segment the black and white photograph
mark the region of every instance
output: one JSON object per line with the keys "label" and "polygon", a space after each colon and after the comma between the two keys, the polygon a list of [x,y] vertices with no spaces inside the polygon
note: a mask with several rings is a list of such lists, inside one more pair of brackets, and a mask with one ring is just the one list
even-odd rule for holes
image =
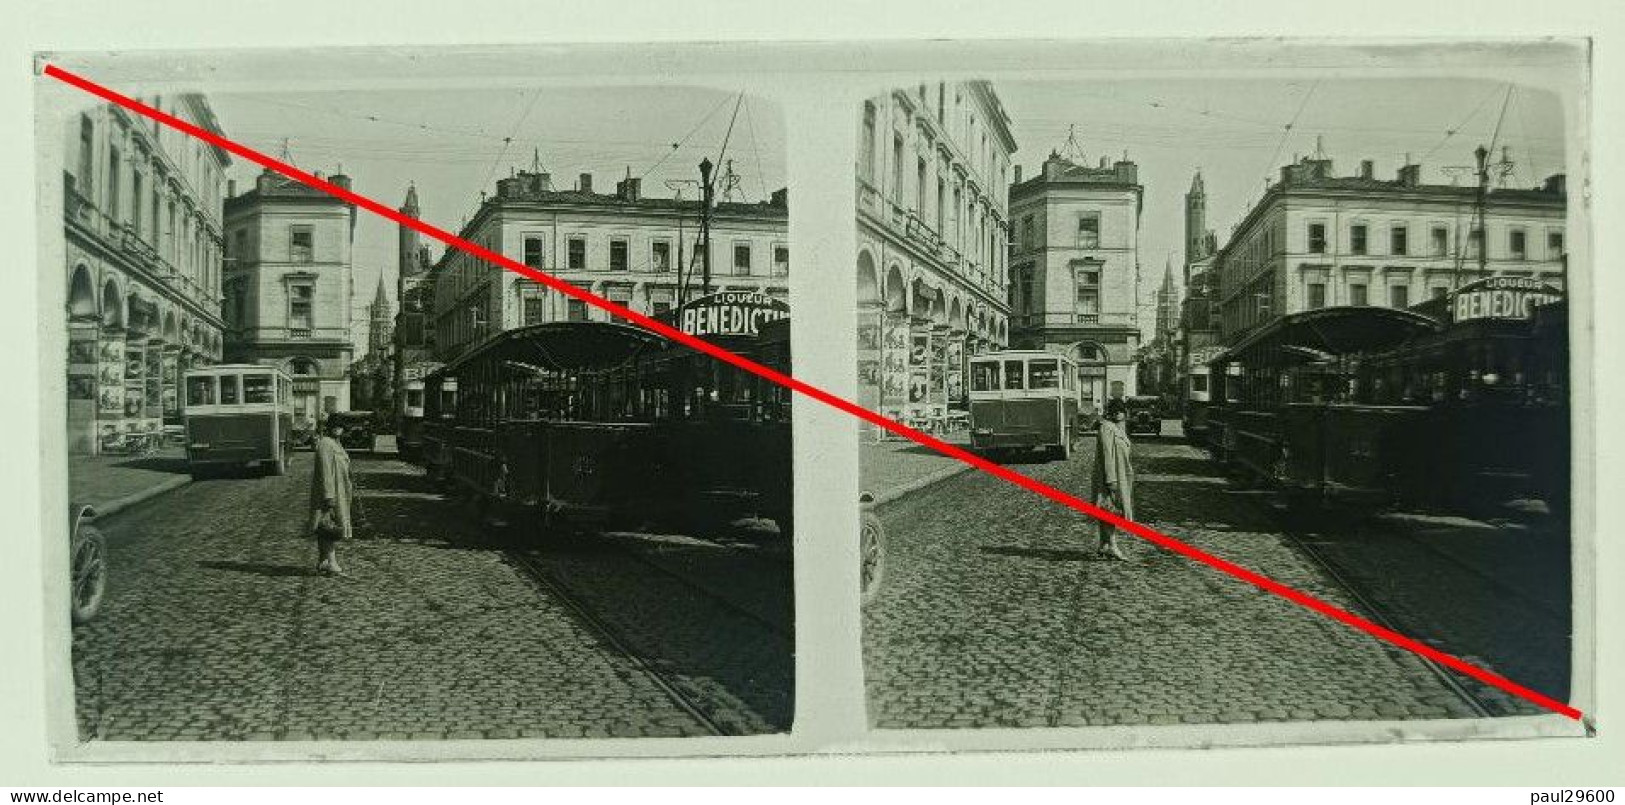
{"label": "black and white photograph", "polygon": [[[71,695],[80,743],[502,740],[525,738],[665,738],[786,734],[793,723],[792,454],[788,391],[592,305],[132,110],[85,95],[59,110],[63,127],[41,145],[59,149],[63,250],[40,275],[66,289],[66,309],[45,314],[66,331],[66,432],[71,605]],[[784,119],[774,102],[730,86],[555,85],[356,89],[178,90],[108,82],[113,91],[620,305],[789,374],[790,264]]]}
{"label": "black and white photograph", "polygon": [[[1419,69],[1424,62],[1329,44],[1315,63],[1377,65],[1366,70],[1301,72],[1262,61],[1232,75],[1098,70],[1080,79],[922,77],[877,92],[855,109],[857,326],[886,334],[859,342],[859,401],[865,407],[1562,704],[1570,701],[1572,680],[1571,373],[1569,293],[1588,286],[1589,264],[1570,260],[1571,140],[1583,73],[1536,73],[1514,47],[1462,45],[1475,69],[1457,76]],[[867,422],[858,446],[865,505],[860,551],[868,722],[876,729],[1028,728],[1433,721],[1543,715],[1553,709],[1038,495]]]}

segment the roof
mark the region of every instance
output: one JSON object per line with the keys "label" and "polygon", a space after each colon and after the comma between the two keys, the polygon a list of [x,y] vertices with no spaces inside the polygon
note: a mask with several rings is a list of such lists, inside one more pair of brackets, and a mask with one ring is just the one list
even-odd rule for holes
{"label": "roof", "polygon": [[1208,362],[1217,365],[1235,361],[1246,355],[1272,350],[1303,360],[1321,360],[1355,352],[1392,348],[1413,337],[1440,329],[1439,323],[1426,315],[1410,310],[1365,306],[1341,306],[1322,308],[1281,316],[1252,331]]}
{"label": "roof", "polygon": [[553,322],[503,331],[485,340],[435,373],[454,375],[463,367],[475,362],[492,360],[520,363],[546,370],[568,372],[591,368],[609,368],[623,363],[645,348],[662,343],[664,338],[652,332],[630,325],[606,322]]}

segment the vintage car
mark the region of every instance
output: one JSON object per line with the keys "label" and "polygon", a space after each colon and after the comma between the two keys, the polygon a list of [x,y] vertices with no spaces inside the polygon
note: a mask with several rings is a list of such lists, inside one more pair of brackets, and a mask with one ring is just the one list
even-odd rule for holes
{"label": "vintage car", "polygon": [[89,622],[98,613],[106,593],[107,577],[105,539],[91,523],[97,514],[90,505],[70,505],[70,612],[73,625]]}
{"label": "vintage car", "polygon": [[348,411],[346,412],[334,412],[327,415],[326,423],[337,424],[344,430],[339,438],[340,444],[348,450],[365,450],[369,452],[376,450],[376,415],[369,411]]}
{"label": "vintage car", "polygon": [[1139,434],[1161,435],[1162,431],[1162,423],[1161,414],[1162,402],[1160,398],[1153,396],[1135,396],[1124,399],[1126,406],[1125,429],[1130,435]]}

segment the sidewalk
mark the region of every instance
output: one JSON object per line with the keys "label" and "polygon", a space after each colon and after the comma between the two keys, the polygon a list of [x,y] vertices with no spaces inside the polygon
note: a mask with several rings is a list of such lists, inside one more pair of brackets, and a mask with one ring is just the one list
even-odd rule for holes
{"label": "sidewalk", "polygon": [[[876,504],[886,503],[971,469],[970,465],[942,455],[924,446],[905,440],[889,439],[878,443],[866,441],[860,445],[860,489],[872,495]],[[939,437],[959,447],[969,447],[969,432],[960,431]]]}
{"label": "sidewalk", "polygon": [[188,483],[191,479],[187,468],[184,449],[180,447],[168,447],[150,456],[78,455],[70,456],[68,464],[70,501],[75,504],[88,504],[94,507],[98,516],[107,516]]}

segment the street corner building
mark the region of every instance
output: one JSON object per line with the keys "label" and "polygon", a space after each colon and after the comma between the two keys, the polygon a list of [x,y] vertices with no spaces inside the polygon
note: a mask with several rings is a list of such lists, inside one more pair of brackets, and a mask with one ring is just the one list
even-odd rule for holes
{"label": "street corner building", "polygon": [[943,427],[953,411],[967,408],[966,368],[968,356],[1005,348],[1011,337],[1008,247],[1008,196],[1011,158],[1016,148],[1008,117],[991,83],[984,81],[940,81],[894,91],[865,101],[861,111],[856,170],[859,403],[892,418],[923,427]]}
{"label": "street corner building", "polygon": [[[105,103],[69,117],[64,136],[64,220],[67,298],[67,442],[70,453],[99,453],[103,444],[135,434],[155,434],[180,420],[179,379],[189,367],[218,363],[223,353],[221,188],[230,159],[225,151],[134,116],[122,109]],[[217,134],[223,134],[207,98],[196,93],[142,97],[147,104]]]}
{"label": "street corner building", "polygon": [[[352,255],[357,212],[354,206],[323,191],[266,170],[240,195],[231,182],[224,203],[225,234],[224,333],[226,361],[276,366],[292,377],[296,420],[312,424],[327,414],[350,410],[349,372],[354,354],[351,315],[354,286]],[[350,187],[350,177],[335,173],[327,179],[340,187]]]}

